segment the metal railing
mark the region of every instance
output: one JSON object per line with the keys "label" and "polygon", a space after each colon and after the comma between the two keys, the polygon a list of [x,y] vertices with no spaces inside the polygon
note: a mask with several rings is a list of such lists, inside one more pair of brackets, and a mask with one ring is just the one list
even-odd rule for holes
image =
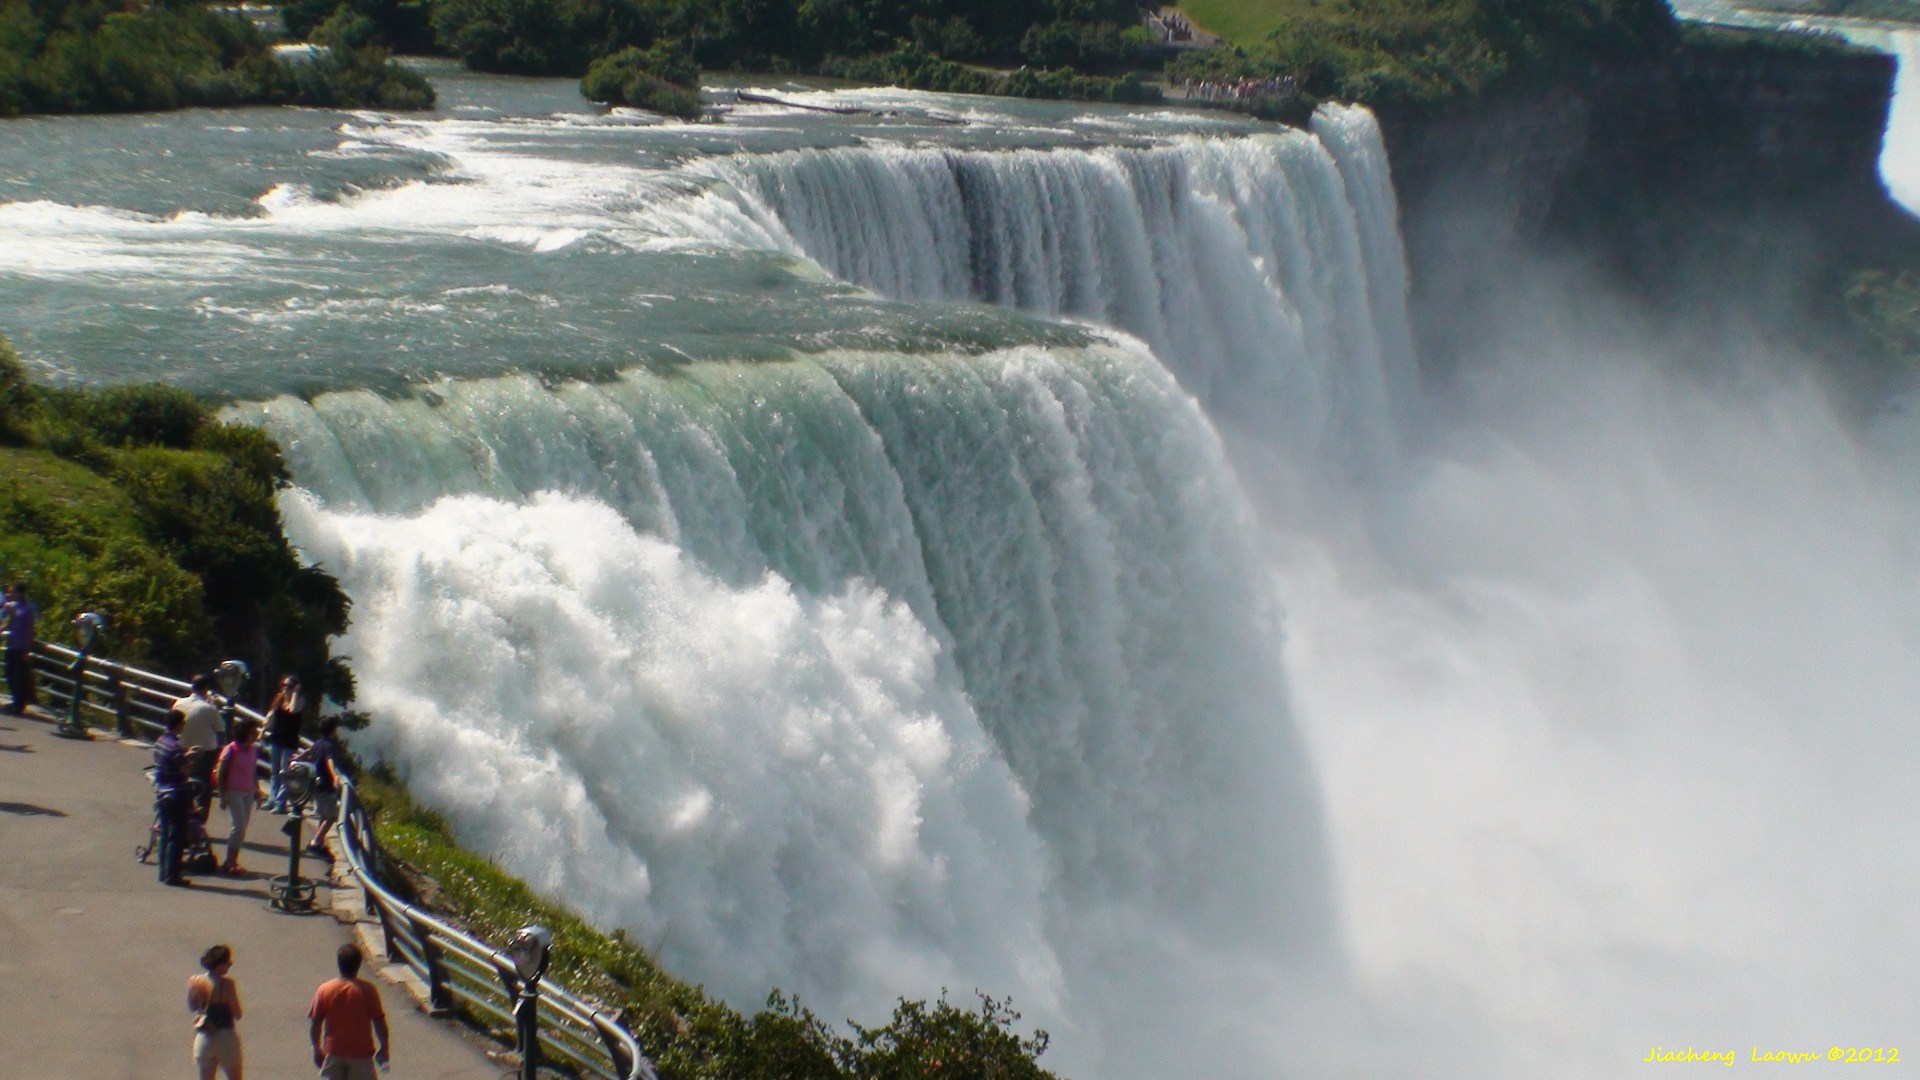
{"label": "metal railing", "polygon": [[[483,1022],[513,1025],[513,1007],[523,987],[513,958],[396,896],[380,883],[376,868],[381,858],[369,816],[350,780],[343,785],[339,833],[348,864],[362,883],[368,909],[381,922],[388,959],[409,963],[427,985],[432,1006],[447,1010],[462,1005]],[[539,998],[542,1019],[538,1029],[543,1061],[565,1062],[583,1074],[615,1080],[658,1080],[632,1033],[586,1001],[563,988],[542,982]]]}
{"label": "metal railing", "polygon": [[[463,1009],[481,1023],[513,1025],[513,1006],[523,987],[518,970],[510,956],[438,917],[404,901],[382,883],[379,871],[384,862],[366,809],[351,781],[344,777],[338,833],[348,866],[360,883],[368,912],[380,922],[388,960],[406,963],[426,985],[433,1008]],[[33,647],[34,669],[49,710],[67,715],[78,686],[81,722],[114,730],[122,737],[157,737],[174,702],[191,691],[187,683],[90,654],[75,677],[76,650],[42,640]],[[544,1061],[563,1064],[582,1075],[613,1080],[658,1080],[635,1037],[614,1019],[563,987],[541,980],[539,997],[542,1020],[538,1030]],[[235,714],[264,723],[261,713],[235,703]],[[263,779],[271,780],[262,761]]]}
{"label": "metal railing", "polygon": [[[77,650],[42,640],[34,645],[33,656],[37,683],[48,700],[48,709],[64,715],[69,709],[77,680],[83,689],[79,714],[83,722],[91,717],[116,730],[121,737],[156,737],[164,731],[165,718],[175,701],[191,692],[187,683],[90,654],[78,681],[73,674],[74,664],[81,654]],[[238,705],[239,714],[264,720],[258,713]]]}

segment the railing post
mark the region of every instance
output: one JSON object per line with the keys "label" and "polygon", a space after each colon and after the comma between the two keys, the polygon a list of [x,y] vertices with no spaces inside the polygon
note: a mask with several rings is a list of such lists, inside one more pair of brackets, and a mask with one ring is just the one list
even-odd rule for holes
{"label": "railing post", "polygon": [[131,739],[135,737],[132,716],[130,691],[124,679],[124,666],[117,663],[109,662],[106,667],[108,684],[107,688],[111,698],[117,728],[120,738]]}
{"label": "railing post", "polygon": [[398,944],[398,936],[394,927],[394,917],[387,909],[385,905],[376,900],[372,890],[363,887],[363,894],[369,913],[378,916],[381,927],[386,960],[390,962],[404,960],[405,956]]}
{"label": "railing post", "polygon": [[633,1076],[635,1062],[626,1049],[624,1033],[595,1011],[591,1016],[595,1030],[606,1049],[612,1062],[616,1075],[624,1080]]}
{"label": "railing post", "polygon": [[447,981],[447,972],[442,949],[434,937],[432,928],[419,918],[408,914],[411,930],[419,942],[422,957],[427,967],[429,1001],[435,1011],[451,1011],[454,1007],[454,1003]]}

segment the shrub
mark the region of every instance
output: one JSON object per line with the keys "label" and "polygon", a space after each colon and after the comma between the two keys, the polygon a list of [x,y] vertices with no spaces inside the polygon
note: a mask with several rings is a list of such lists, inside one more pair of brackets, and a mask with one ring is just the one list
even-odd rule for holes
{"label": "shrub", "polygon": [[432,21],[438,40],[470,68],[487,72],[578,77],[584,73],[592,59],[617,40],[611,33],[619,23],[618,5],[601,0],[438,0],[432,8]]}
{"label": "shrub", "polygon": [[94,440],[109,447],[158,446],[185,449],[192,446],[201,429],[213,422],[205,407],[190,392],[160,384],[139,384],[103,388],[98,390],[50,389],[40,391],[49,415],[78,427]]}
{"label": "shrub", "polygon": [[1920,275],[1910,269],[1895,273],[1882,270],[1869,270],[1856,275],[1845,294],[1846,307],[1861,335],[1884,355],[1910,367],[1920,367]]}
{"label": "shrub", "polygon": [[431,21],[431,3],[427,0],[292,0],[280,6],[281,18],[289,34],[295,38],[313,40],[316,29],[330,19],[342,13],[366,18],[374,26],[376,43],[402,53],[423,54],[438,51]]}
{"label": "shrub", "polygon": [[985,57],[987,50],[987,43],[970,22],[957,14],[943,21],[927,16],[915,16],[909,22],[909,33],[912,43],[923,50],[949,60],[969,60]]}
{"label": "shrub", "polygon": [[594,62],[581,81],[581,92],[591,100],[632,106],[687,119],[698,119],[703,111],[696,85],[699,73],[690,54],[674,42],[663,41],[644,51],[632,46]]}
{"label": "shrub", "polygon": [[322,49],[290,69],[294,98],[305,104],[338,107],[374,106],[391,109],[423,109],[432,108],[437,96],[425,78],[416,71],[393,61],[382,40],[380,29],[371,18],[343,5],[311,31],[311,40]]}
{"label": "shrub", "polygon": [[0,442],[16,445],[26,441],[31,424],[38,414],[38,405],[27,371],[10,342],[0,337]]}
{"label": "shrub", "polygon": [[87,390],[38,387],[29,382],[12,349],[0,337],[0,423],[12,421],[12,449],[0,450],[0,568],[31,581],[52,628],[89,607],[109,614],[114,656],[182,669],[231,656],[246,658],[264,672],[290,670],[344,704],[353,694],[352,676],[330,656],[327,641],[347,628],[350,601],[323,569],[301,566],[286,541],[275,497],[289,475],[276,445],[260,430],[219,423],[204,404],[180,389],[146,384]]}
{"label": "shrub", "polygon": [[42,611],[42,636],[60,638],[64,626],[82,610],[108,612],[112,652],[116,657],[150,660],[169,665],[184,665],[200,661],[214,638],[204,612],[201,584],[125,524],[78,509],[66,498],[54,499],[16,478],[0,487],[0,524],[4,525],[0,556],[8,577],[25,580]]}
{"label": "shrub", "polygon": [[1066,68],[1039,72],[1025,67],[1003,77],[938,58],[908,43],[891,53],[854,59],[836,59],[823,66],[828,73],[847,78],[937,92],[988,94],[1033,98],[1149,103],[1162,100],[1158,88],[1143,82],[1131,73],[1118,77],[1084,75]]}
{"label": "shrub", "polygon": [[1135,42],[1124,35],[1121,28],[1111,23],[1093,23],[1057,21],[1030,27],[1021,41],[1020,54],[1031,64],[1044,68],[1069,67],[1085,70],[1109,70],[1122,66],[1138,50]]}

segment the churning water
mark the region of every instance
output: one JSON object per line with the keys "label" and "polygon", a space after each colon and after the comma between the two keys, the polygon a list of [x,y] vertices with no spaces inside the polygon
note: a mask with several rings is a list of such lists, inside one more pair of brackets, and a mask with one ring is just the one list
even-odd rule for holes
{"label": "churning water", "polygon": [[1056,1035],[1048,1063],[1074,1077],[1595,1076],[1639,1069],[1649,1047],[1896,1043],[1911,990],[1916,683],[1916,446],[1898,415],[1858,432],[1780,365],[1710,388],[1671,371],[1659,342],[1595,346],[1543,313],[1442,397],[1416,388],[1393,195],[1377,130],[1364,111],[1325,110],[1308,133],[1172,111],[1081,109],[880,91],[817,94],[864,116],[744,106],[712,126],[585,112],[566,84],[443,74],[444,111],[427,119],[289,111],[17,122],[0,129],[0,319],[49,378],[96,382],[158,377],[226,395],[284,445],[298,483],[282,504],[292,534],[356,599],[347,652],[376,725],[363,737],[474,845],[603,922],[628,927],[680,973],[749,1008],[777,983],[828,1017],[877,1018],[898,994],[1003,993]]}

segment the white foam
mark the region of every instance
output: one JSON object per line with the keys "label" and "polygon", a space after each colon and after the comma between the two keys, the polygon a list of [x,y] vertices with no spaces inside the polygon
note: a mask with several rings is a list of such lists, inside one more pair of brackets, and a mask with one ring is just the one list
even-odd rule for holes
{"label": "white foam", "polygon": [[[1141,351],[1106,346],[965,356],[831,353],[781,363],[696,365],[667,378],[635,372],[613,382],[546,387],[528,376],[441,385],[430,398],[394,400],[358,391],[237,409],[275,434],[307,494],[286,504],[289,533],[356,597],[354,629],[343,644],[382,730],[377,744],[465,837],[538,883],[658,942],[670,966],[749,1006],[774,984],[801,991],[822,1015],[883,1016],[897,995],[980,988],[1014,996],[1035,1020],[1077,1035],[1057,1060],[1132,1076],[1130,1020],[1181,969],[1195,991],[1226,957],[1267,981],[1323,955],[1327,910],[1313,797],[1274,670],[1278,620],[1220,446],[1186,395]],[[529,791],[535,815],[499,793]]]}

